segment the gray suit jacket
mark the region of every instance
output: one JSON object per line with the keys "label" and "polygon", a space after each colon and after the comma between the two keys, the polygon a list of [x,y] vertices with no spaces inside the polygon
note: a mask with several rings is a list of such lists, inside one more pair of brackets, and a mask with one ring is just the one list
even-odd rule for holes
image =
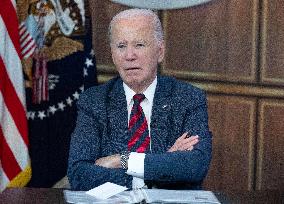
{"label": "gray suit jacket", "polygon": [[[146,156],[144,162],[144,180],[149,186],[154,185],[157,187],[173,189],[199,189],[204,178],[206,176],[211,158],[212,139],[208,126],[208,121],[206,97],[203,91],[190,85],[190,84],[178,81],[174,78],[158,76],[158,81],[153,103],[151,122],[151,146],[152,152],[146,152]],[[79,190],[88,190],[104,183],[108,181],[131,188],[132,177],[127,175],[123,169],[111,169],[102,167],[95,165],[95,161],[99,158],[121,152],[127,149],[127,145],[129,138],[127,127],[128,122],[127,105],[126,99],[121,78],[117,77],[102,85],[90,88],[81,95],[77,105],[78,107],[78,113],[77,124],[71,139],[68,169],[68,176],[72,189]],[[199,143],[195,145],[193,151],[181,151],[170,153],[167,151],[184,132],[188,132],[192,135],[199,135]]]}

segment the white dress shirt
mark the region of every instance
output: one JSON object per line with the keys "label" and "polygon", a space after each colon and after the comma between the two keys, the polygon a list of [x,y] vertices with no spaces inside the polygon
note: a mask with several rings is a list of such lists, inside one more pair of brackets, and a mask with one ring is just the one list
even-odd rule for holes
{"label": "white dress shirt", "polygon": [[[145,153],[141,153],[131,152],[129,156],[127,174],[133,176],[132,188],[140,188],[144,186],[145,185],[144,180],[144,165]],[[155,91],[157,84],[157,76],[154,81],[152,83],[143,93],[145,95],[145,99],[140,104],[142,108],[146,118],[148,124],[148,128],[150,137],[150,152],[151,150],[151,131],[150,127],[152,111],[153,102]],[[128,118],[128,122],[129,122],[131,111],[134,101],[133,102],[133,97],[136,93],[124,83],[123,84],[127,102]]]}

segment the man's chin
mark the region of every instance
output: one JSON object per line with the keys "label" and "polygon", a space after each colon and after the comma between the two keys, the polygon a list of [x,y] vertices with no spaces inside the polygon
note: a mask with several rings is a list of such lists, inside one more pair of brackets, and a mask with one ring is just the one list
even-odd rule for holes
{"label": "man's chin", "polygon": [[144,81],[138,78],[133,78],[130,80],[123,81],[132,89],[143,88],[145,86]]}
{"label": "man's chin", "polygon": [[141,80],[137,79],[131,79],[133,80],[128,80],[127,83],[129,86],[136,86],[134,87],[139,86],[140,86],[144,83],[141,83]]}

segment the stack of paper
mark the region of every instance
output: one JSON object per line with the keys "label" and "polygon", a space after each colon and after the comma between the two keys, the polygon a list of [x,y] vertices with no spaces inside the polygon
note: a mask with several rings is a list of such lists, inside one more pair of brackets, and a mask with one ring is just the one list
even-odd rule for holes
{"label": "stack of paper", "polygon": [[86,203],[99,204],[122,203],[197,203],[199,204],[204,203],[221,204],[216,197],[211,191],[191,190],[175,190],[153,189],[137,189],[130,191],[125,191],[127,188],[114,184],[108,182],[98,187],[86,192],[84,191],[75,191],[65,190],[64,195],[67,203]]}

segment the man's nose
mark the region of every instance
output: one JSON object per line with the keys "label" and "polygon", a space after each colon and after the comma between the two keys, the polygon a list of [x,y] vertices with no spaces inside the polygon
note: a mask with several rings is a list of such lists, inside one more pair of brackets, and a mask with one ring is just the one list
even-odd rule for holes
{"label": "man's nose", "polygon": [[132,61],[136,59],[137,57],[135,50],[135,48],[131,47],[127,47],[127,48],[125,52],[125,59],[129,61]]}

